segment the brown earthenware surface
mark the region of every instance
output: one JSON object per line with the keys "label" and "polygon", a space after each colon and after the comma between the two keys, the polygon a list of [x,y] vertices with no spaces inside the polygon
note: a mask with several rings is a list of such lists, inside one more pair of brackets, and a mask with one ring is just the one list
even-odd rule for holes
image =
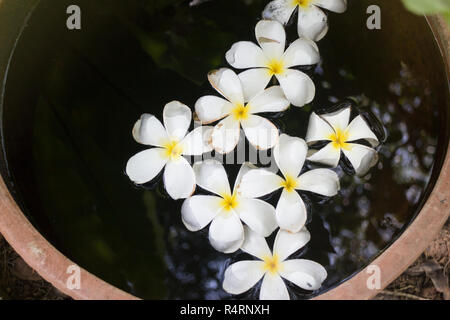
{"label": "brown earthenware surface", "polygon": [[[450,148],[448,148],[446,159],[437,182],[434,189],[419,215],[394,244],[393,244],[370,265],[349,280],[345,282],[336,288],[316,298],[323,300],[343,300],[366,299],[372,298],[384,289],[415,261],[426,248],[443,226],[448,219],[450,214],[449,204],[450,198]],[[429,17],[428,20],[434,31],[446,61],[447,69],[447,75],[449,74],[450,54],[450,33],[443,19],[439,17]],[[373,273],[371,266],[377,266],[380,268],[381,282],[381,288],[374,290],[368,289],[367,282]]]}

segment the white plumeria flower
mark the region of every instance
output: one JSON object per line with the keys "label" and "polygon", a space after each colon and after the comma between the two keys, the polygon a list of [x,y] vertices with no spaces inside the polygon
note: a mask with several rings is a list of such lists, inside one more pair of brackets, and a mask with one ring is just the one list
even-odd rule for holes
{"label": "white plumeria flower", "polygon": [[209,229],[209,240],[212,246],[217,250],[224,253],[231,253],[237,251],[241,246],[244,240],[244,230],[241,220],[253,230],[262,236],[267,237],[278,227],[275,217],[275,210],[273,206],[261,200],[248,197],[243,197],[238,195],[235,190],[241,179],[244,174],[253,168],[250,164],[243,164],[235,181],[235,187],[232,193],[226,172],[222,164],[214,160],[208,160],[203,162],[194,164],[194,168],[199,186],[216,195],[197,195],[185,200],[182,207],[182,219],[186,227],[191,231],[195,232],[204,228],[211,222]]}
{"label": "white plumeria flower", "polygon": [[196,113],[199,119],[203,124],[207,124],[221,120],[215,127],[212,136],[212,144],[215,151],[224,154],[234,150],[239,141],[241,125],[244,130],[247,139],[256,149],[263,150],[270,149],[277,143],[279,136],[278,130],[274,124],[268,120],[255,114],[269,112],[280,112],[286,110],[290,105],[279,86],[274,86],[263,91],[251,98],[249,102],[245,105],[244,96],[246,94],[236,73],[230,69],[224,68],[209,73],[208,78],[211,84],[226,100],[222,98],[214,96],[205,96],[200,98],[196,103],[195,107]]}
{"label": "white plumeria flower", "polygon": [[327,15],[319,8],[322,8],[337,13],[342,13],[346,11],[347,7],[347,0],[276,0],[269,3],[263,12],[263,18],[266,19],[276,20],[283,24],[287,24],[295,10],[298,6],[298,33],[300,37],[304,37],[316,41],[320,40],[328,33],[328,20]]}
{"label": "white plumeria flower", "polygon": [[315,85],[309,76],[298,70],[293,69],[291,67],[317,64],[320,60],[320,55],[317,45],[312,41],[305,39],[298,39],[291,44],[285,52],[286,36],[284,28],[278,21],[261,20],[256,26],[255,30],[256,36],[259,46],[252,42],[246,41],[236,42],[226,54],[226,58],[229,64],[235,68],[240,69],[250,69],[239,74],[244,89],[246,102],[251,97],[260,92],[268,85],[273,76],[276,77],[287,99],[295,106],[301,107],[313,100],[315,95]]}
{"label": "white plumeria flower", "polygon": [[141,119],[136,122],[133,129],[133,136],[138,143],[156,147],[140,152],[128,160],[126,168],[126,172],[129,178],[134,182],[138,184],[143,184],[148,182],[155,178],[161,171],[165,167],[163,180],[168,193],[174,200],[187,198],[195,192],[196,183],[194,171],[189,163],[183,156],[193,156],[212,151],[212,147],[208,143],[212,131],[212,127],[198,127],[186,136],[192,119],[192,112],[187,106],[174,100],[166,105],[163,112],[164,126],[161,123],[155,116],[148,114],[142,115]]}
{"label": "white plumeria flower", "polygon": [[317,151],[313,151],[308,158],[308,160],[333,167],[337,167],[341,157],[341,151],[350,162],[358,176],[364,176],[368,171],[378,160],[377,151],[372,148],[359,144],[351,143],[358,140],[366,140],[372,147],[376,147],[379,143],[377,136],[372,131],[361,115],[359,115],[349,124],[351,112],[351,107],[346,108],[329,114],[319,115],[312,113],[310,118],[306,140],[308,144],[313,144],[319,141],[330,141],[326,146]]}
{"label": "white plumeria flower", "polygon": [[278,224],[281,228],[291,232],[297,232],[303,228],[307,219],[307,211],[304,202],[296,190],[308,191],[330,197],[336,195],[340,188],[339,178],[334,171],[327,169],[317,169],[309,171],[301,175],[300,174],[306,158],[308,148],[305,141],[301,138],[293,137],[283,134],[280,138],[279,144],[274,149],[274,154],[275,160],[284,177],[283,178],[276,174],[265,169],[257,169],[251,170],[243,176],[242,180],[238,188],[238,194],[245,197],[251,197],[258,198],[269,194],[283,187],[282,193],[276,208],[276,216]]}
{"label": "white plumeria flower", "polygon": [[290,233],[280,229],[274,242],[273,253],[271,252],[265,239],[249,229],[245,227],[245,241],[241,249],[245,252],[254,256],[261,260],[243,261],[232,264],[226,269],[224,277],[223,287],[226,292],[237,295],[246,292],[254,286],[263,278],[259,296],[260,300],[290,300],[289,294],[283,278],[303,289],[313,291],[319,289],[327,277],[327,273],[324,267],[314,261],[303,259],[297,259],[287,260],[288,257],[306,245],[310,239],[310,234],[306,228],[297,233]]}

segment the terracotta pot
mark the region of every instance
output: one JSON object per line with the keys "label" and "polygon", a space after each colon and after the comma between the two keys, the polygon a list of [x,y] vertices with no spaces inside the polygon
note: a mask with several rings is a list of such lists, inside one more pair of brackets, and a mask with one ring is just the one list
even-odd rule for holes
{"label": "terracotta pot", "polygon": [[[399,276],[418,258],[436,236],[448,219],[450,214],[449,204],[450,190],[450,147],[448,147],[446,157],[436,184],[428,199],[417,217],[401,236],[384,252],[367,267],[363,270],[336,288],[325,293],[315,299],[327,300],[338,299],[344,300],[357,299],[370,299],[387,286]],[[440,17],[427,17],[428,22],[434,33],[436,40],[439,44],[447,69],[447,79],[450,74],[450,34],[447,26],[444,20]],[[369,289],[367,283],[370,277],[374,273],[372,266],[376,266],[380,268],[381,274],[381,288],[374,290]]]}
{"label": "terracotta pot", "polygon": [[[447,149],[447,155],[434,188],[423,207],[420,213],[400,237],[371,264],[380,267],[381,273],[381,288],[377,290],[369,290],[366,283],[372,273],[369,267],[358,273],[337,287],[323,294],[315,299],[368,299],[376,295],[378,291],[385,287],[415,261],[437,234],[449,217],[450,185],[450,149]],[[112,286],[86,271],[80,268],[82,284],[80,289],[68,289],[67,282],[72,273],[70,267],[76,264],[68,259],[48,242],[31,224],[14,199],[3,178],[0,178],[0,232],[23,259],[45,279],[51,283],[62,292],[76,299],[138,299]],[[39,0],[23,1],[16,1],[0,0],[0,76],[2,74],[0,92],[0,108],[2,108],[3,98],[8,70],[8,65],[14,51],[15,45],[30,13]],[[446,61],[447,75],[449,74],[450,52],[450,36],[443,20],[438,17],[429,17],[428,21],[434,32]]]}

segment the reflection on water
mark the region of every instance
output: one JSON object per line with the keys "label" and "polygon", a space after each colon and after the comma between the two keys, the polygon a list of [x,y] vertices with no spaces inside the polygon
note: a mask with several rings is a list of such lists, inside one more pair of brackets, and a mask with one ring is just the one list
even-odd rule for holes
{"label": "reflection on water", "polygon": [[[90,271],[121,288],[144,298],[207,299],[258,298],[258,287],[239,297],[232,297],[221,289],[223,272],[230,263],[243,258],[246,254],[222,255],[210,247],[206,229],[198,233],[189,233],[179,219],[181,203],[169,199],[160,182],[145,189],[134,187],[123,173],[128,158],[142,148],[133,141],[129,130],[143,111],[161,115],[161,107],[170,100],[177,99],[191,106],[199,96],[212,93],[205,76],[209,70],[225,65],[224,54],[230,45],[238,40],[253,40],[253,27],[266,1],[210,1],[194,7],[181,0],[151,1],[79,1],[85,16],[83,32],[71,33],[54,25],[65,25],[57,13],[68,1],[42,1],[19,44],[11,69],[4,118],[8,158],[22,205],[42,232],[64,253]],[[355,101],[362,113],[369,111],[381,120],[386,130],[386,140],[379,150],[379,162],[364,179],[349,175],[338,167],[342,190],[338,196],[327,199],[304,193],[309,211],[308,228],[313,236],[311,242],[296,255],[319,262],[327,269],[329,276],[321,290],[312,294],[291,286],[292,298],[308,298],[334,286],[366,265],[392,242],[413,218],[425,197],[434,167],[445,150],[447,87],[438,51],[423,19],[411,16],[402,10],[398,2],[350,1],[348,14],[330,15],[331,31],[320,44],[323,60],[317,67],[305,70],[314,77],[318,94],[312,104],[303,108],[292,108],[274,122],[287,134],[304,137],[310,112],[319,110],[349,98]],[[383,30],[369,32],[363,28],[366,6],[378,3],[384,11]],[[42,58],[43,63],[37,66],[30,56]],[[22,93],[25,88],[37,88],[38,92]],[[292,41],[295,35],[295,25],[289,36]],[[275,193],[269,202],[280,196]],[[42,46],[52,49],[43,52]]]}

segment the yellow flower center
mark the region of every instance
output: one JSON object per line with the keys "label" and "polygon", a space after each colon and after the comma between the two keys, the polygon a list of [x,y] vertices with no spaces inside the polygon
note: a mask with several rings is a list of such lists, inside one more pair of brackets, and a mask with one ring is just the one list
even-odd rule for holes
{"label": "yellow flower center", "polygon": [[239,121],[247,119],[249,114],[249,105],[245,106],[241,104],[237,104],[232,111],[232,113],[237,121]]}
{"label": "yellow flower center", "polygon": [[266,257],[264,260],[264,265],[263,267],[264,271],[274,274],[278,273],[281,269],[281,263],[277,255],[273,255],[272,257]]}
{"label": "yellow flower center", "polygon": [[295,178],[291,176],[287,176],[285,180],[281,184],[284,189],[289,192],[293,192],[296,188],[298,184],[296,179]]}
{"label": "yellow flower center", "polygon": [[293,6],[297,6],[297,5],[303,8],[304,8],[308,7],[311,1],[312,0],[292,0],[292,2]]}
{"label": "yellow flower center", "polygon": [[269,74],[272,76],[275,75],[283,74],[285,71],[284,61],[275,59],[271,61],[270,61],[267,66]]}
{"label": "yellow flower center", "polygon": [[182,147],[179,143],[175,141],[172,141],[164,145],[165,151],[165,156],[171,160],[176,160],[180,158],[183,151]]}
{"label": "yellow flower center", "polygon": [[230,211],[238,206],[239,203],[235,194],[231,195],[227,195],[223,196],[223,198],[221,202],[221,207],[226,211]]}
{"label": "yellow flower center", "polygon": [[336,149],[340,149],[349,150],[350,147],[348,143],[346,143],[349,135],[347,131],[339,129],[337,129],[335,133],[330,135],[329,138],[332,142],[333,147]]}

